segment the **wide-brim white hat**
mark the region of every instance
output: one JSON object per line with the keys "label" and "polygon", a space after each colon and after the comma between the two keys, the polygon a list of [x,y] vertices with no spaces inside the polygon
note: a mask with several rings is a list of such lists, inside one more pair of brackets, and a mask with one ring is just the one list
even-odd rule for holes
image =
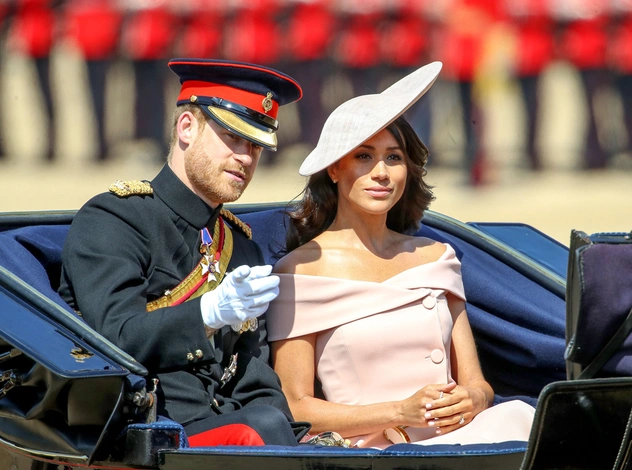
{"label": "wide-brim white hat", "polygon": [[304,161],[299,169],[299,173],[304,176],[309,176],[326,168],[337,161],[385,128],[400,116],[422,96],[429,89],[436,79],[442,67],[442,62],[433,62],[420,68],[401,79],[379,94],[362,95],[351,99],[338,106],[330,115],[324,125],[317,145]]}

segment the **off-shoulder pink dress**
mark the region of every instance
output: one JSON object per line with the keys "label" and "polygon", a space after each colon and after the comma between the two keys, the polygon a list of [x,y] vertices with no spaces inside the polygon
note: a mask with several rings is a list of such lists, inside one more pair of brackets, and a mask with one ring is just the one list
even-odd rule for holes
{"label": "off-shoulder pink dress", "polygon": [[[446,250],[439,260],[408,269],[381,283],[318,276],[281,274],[280,293],[267,312],[269,341],[274,341],[316,333],[315,368],[326,399],[331,402],[353,405],[362,405],[406,399],[427,384],[447,383],[451,381],[449,353],[453,323],[445,294],[449,292],[465,301],[459,262],[452,247],[446,244]],[[468,424],[452,432],[437,437],[433,428],[406,428],[411,441],[417,444],[487,443],[516,440],[527,442],[535,409],[524,402],[516,400],[491,407],[479,414]],[[362,447],[384,448],[390,445],[381,432],[351,437],[352,443]]]}

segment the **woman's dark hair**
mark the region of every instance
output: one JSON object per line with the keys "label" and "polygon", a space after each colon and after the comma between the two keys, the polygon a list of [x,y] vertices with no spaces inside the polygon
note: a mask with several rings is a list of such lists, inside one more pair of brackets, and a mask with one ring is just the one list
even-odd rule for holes
{"label": "woman's dark hair", "polygon": [[[387,127],[407,156],[407,176],[406,185],[403,195],[387,215],[387,228],[400,233],[415,233],[418,229],[424,212],[429,206],[434,197],[432,189],[423,179],[427,173],[425,167],[429,152],[405,118],[401,116]],[[338,200],[337,186],[332,182],[326,168],[309,177],[300,201],[291,204],[287,212],[290,218],[286,238],[286,253],[291,251],[306,243],[325,231],[331,224],[336,216]]]}

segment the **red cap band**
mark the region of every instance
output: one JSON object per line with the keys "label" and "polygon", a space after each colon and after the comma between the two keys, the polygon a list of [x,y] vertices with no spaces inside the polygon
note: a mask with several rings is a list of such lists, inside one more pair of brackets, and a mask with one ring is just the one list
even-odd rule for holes
{"label": "red cap band", "polygon": [[208,97],[215,97],[224,99],[249,108],[276,119],[279,106],[276,101],[271,100],[272,108],[267,111],[263,108],[263,103],[266,97],[258,94],[235,88],[223,85],[215,84],[203,81],[185,81],[182,85],[180,93],[178,97],[178,101],[185,100],[189,100],[192,95]]}

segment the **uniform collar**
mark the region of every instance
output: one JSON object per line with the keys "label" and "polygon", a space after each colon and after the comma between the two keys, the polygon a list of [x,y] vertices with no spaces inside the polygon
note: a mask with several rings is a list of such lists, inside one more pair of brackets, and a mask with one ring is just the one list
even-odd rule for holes
{"label": "uniform collar", "polygon": [[155,194],[172,210],[191,225],[198,229],[211,225],[220,213],[222,206],[220,204],[215,210],[207,204],[180,180],[167,163],[153,180],[151,184]]}

